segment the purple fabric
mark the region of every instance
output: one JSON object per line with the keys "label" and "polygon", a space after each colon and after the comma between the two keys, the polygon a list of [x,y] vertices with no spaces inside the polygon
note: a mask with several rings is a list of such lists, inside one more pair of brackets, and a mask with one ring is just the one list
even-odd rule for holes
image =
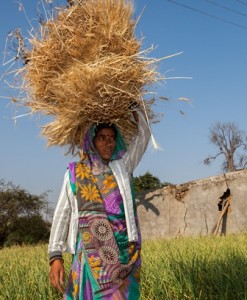
{"label": "purple fabric", "polygon": [[120,207],[119,207],[122,202],[122,198],[120,194],[119,193],[119,189],[118,189],[113,193],[104,198],[105,208],[107,213],[114,214],[119,214],[120,212]]}
{"label": "purple fabric", "polygon": [[70,179],[71,183],[75,184],[76,183],[75,168],[75,162],[70,162],[69,165],[70,177],[71,175]]}

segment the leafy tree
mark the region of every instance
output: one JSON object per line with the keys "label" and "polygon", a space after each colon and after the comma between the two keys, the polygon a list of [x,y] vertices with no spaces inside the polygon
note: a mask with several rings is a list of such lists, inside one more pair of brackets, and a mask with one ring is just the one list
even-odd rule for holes
{"label": "leafy tree", "polygon": [[20,217],[16,219],[9,225],[9,229],[8,231],[9,233],[4,244],[5,246],[9,246],[15,244],[32,244],[37,243],[41,241],[47,241],[49,237],[49,223],[46,223],[40,215],[36,215],[32,216],[28,216]]}
{"label": "leafy tree", "polygon": [[229,172],[235,171],[237,168],[241,168],[245,167],[247,160],[247,156],[243,154],[237,156],[237,150],[241,148],[245,151],[247,149],[246,142],[246,136],[245,132],[239,129],[235,123],[231,122],[222,123],[218,122],[210,128],[210,133],[209,138],[211,143],[215,145],[218,149],[218,152],[213,156],[209,156],[204,160],[204,164],[208,165],[214,160],[218,157],[222,155],[224,156],[224,160],[222,166],[222,170]]}
{"label": "leafy tree", "polygon": [[134,177],[134,184],[135,190],[136,192],[140,192],[145,190],[156,189],[161,188],[163,185],[158,177],[153,176],[150,172],[146,172],[145,174],[138,177]]}
{"label": "leafy tree", "polygon": [[[44,224],[42,222],[42,213],[46,206],[47,200],[47,193],[39,195],[33,195],[28,192],[19,186],[15,186],[12,182],[6,182],[2,179],[0,182],[0,246],[3,246],[6,241],[15,240],[17,244],[18,243],[27,242],[27,238],[28,239],[33,241],[37,241],[37,237],[42,237],[46,236],[48,228],[43,220]],[[40,229],[44,230],[43,236],[38,232]],[[37,224],[39,224],[39,228],[37,228]],[[27,235],[24,238],[25,233]],[[14,239],[13,236],[17,237]],[[33,240],[31,238],[33,235]]]}

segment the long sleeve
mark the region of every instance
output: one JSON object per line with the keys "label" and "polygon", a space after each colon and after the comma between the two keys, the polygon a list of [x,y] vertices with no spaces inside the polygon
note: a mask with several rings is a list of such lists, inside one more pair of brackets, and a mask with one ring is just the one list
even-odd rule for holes
{"label": "long sleeve", "polygon": [[148,143],[150,135],[150,131],[144,114],[143,112],[138,111],[138,116],[139,120],[138,125],[138,133],[134,137],[130,146],[125,154],[122,159],[113,161],[109,164],[117,181],[120,192],[123,198],[124,207],[125,213],[126,223],[128,234],[129,242],[136,241],[138,240],[138,233],[136,224],[135,219],[131,188],[130,185],[130,176],[135,168],[138,164],[141,158],[144,153]]}
{"label": "long sleeve", "polygon": [[62,252],[67,251],[67,246],[66,246],[68,238],[69,229],[71,221],[71,217],[72,209],[71,205],[73,197],[73,194],[70,185],[69,179],[69,175],[68,170],[65,174],[63,183],[54,214],[51,230],[48,249],[49,256],[51,260],[62,257]]}
{"label": "long sleeve", "polygon": [[150,136],[150,132],[148,124],[145,115],[143,111],[137,111],[139,120],[138,123],[138,130],[137,135],[135,135],[126,153],[123,157],[123,162],[128,173],[128,174],[132,174],[134,169],[136,168],[140,161],[147,147],[149,140]]}

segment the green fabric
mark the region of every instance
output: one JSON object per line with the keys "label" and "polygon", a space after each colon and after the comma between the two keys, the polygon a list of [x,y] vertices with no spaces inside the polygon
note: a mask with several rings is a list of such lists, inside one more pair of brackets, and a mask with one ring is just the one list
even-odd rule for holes
{"label": "green fabric", "polygon": [[69,172],[69,176],[70,184],[73,194],[76,195],[76,183],[72,182],[71,177],[71,172]]}

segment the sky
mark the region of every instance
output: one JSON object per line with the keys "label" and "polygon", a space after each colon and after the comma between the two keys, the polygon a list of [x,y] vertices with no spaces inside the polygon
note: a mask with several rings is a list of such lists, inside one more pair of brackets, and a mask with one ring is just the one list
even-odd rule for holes
{"label": "sky", "polygon": [[[148,171],[159,178],[162,182],[169,182],[175,184],[180,184],[221,174],[221,167],[222,159],[218,159],[209,166],[203,165],[203,160],[209,155],[216,154],[217,148],[209,142],[209,128],[217,122],[235,122],[238,127],[245,131],[247,127],[247,120],[246,116],[247,108],[247,40],[247,0],[210,1],[204,0],[135,0],[135,17],[142,15],[136,28],[136,36],[144,37],[142,48],[146,49],[154,45],[154,50],[149,56],[156,58],[162,58],[178,53],[182,53],[173,57],[161,60],[158,71],[167,79],[154,86],[153,91],[159,96],[169,97],[170,101],[157,102],[154,108],[156,112],[163,113],[160,123],[152,125],[152,132],[161,149],[156,151],[150,144],[141,162],[135,171],[134,176],[139,176]],[[64,155],[65,149],[56,147],[48,148],[44,137],[40,136],[40,124],[38,119],[30,116],[19,118],[14,122],[13,118],[16,114],[16,107],[5,97],[11,97],[15,93],[14,89],[7,85],[4,76],[0,82],[0,135],[1,139],[0,156],[0,177],[24,188],[34,194],[40,194],[49,190],[49,200],[51,207],[57,200],[63,180],[64,173],[69,162],[76,159],[68,155]],[[42,2],[33,0],[12,1],[8,0],[3,3],[0,12],[0,72],[2,77],[8,66],[3,66],[5,42],[8,33],[20,27],[25,35],[32,26],[36,27],[37,11],[37,5],[42,11]],[[178,101],[180,97],[189,99],[190,103]],[[55,4],[60,5],[65,1],[57,0]],[[183,77],[180,79],[172,79],[172,77]],[[25,11],[19,8],[24,7]]]}

